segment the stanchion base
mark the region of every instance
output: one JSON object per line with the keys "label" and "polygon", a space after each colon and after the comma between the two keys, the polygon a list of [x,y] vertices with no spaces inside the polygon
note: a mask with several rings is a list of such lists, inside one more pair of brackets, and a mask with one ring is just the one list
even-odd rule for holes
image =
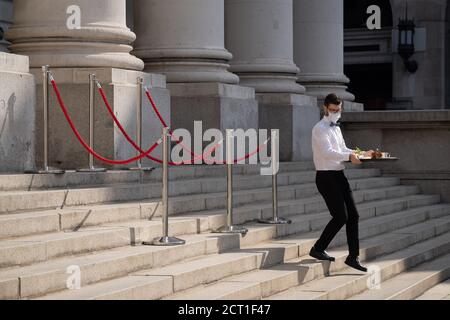
{"label": "stanchion base", "polygon": [[268,224],[291,224],[292,222],[293,221],[284,218],[278,217],[276,218],[269,219],[263,220],[258,220],[259,223]]}
{"label": "stanchion base", "polygon": [[131,167],[133,168],[128,168],[128,170],[133,171],[142,171],[149,172],[154,170],[156,168],[152,167]]}
{"label": "stanchion base", "polygon": [[93,167],[95,168],[88,168],[78,169],[75,171],[80,172],[84,172],[82,173],[89,172],[87,173],[92,172],[105,172],[108,170],[105,168],[97,168]]}
{"label": "stanchion base", "polygon": [[145,245],[164,246],[169,246],[184,245],[186,241],[175,237],[158,237],[160,238],[155,238],[155,239],[149,242],[144,242],[141,244]]}
{"label": "stanchion base", "polygon": [[36,174],[64,174],[65,172],[65,170],[59,169],[48,169],[46,170],[29,171],[25,171],[25,173]]}
{"label": "stanchion base", "polygon": [[248,230],[249,229],[240,226],[236,226],[232,225],[233,226],[225,226],[219,229],[214,231],[214,233],[228,233],[241,234],[243,235],[247,234]]}

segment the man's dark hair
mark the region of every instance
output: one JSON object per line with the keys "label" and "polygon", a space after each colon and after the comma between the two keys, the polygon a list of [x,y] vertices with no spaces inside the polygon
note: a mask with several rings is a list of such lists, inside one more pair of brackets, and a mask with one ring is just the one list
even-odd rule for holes
{"label": "man's dark hair", "polygon": [[327,106],[331,105],[329,104],[340,105],[342,101],[338,98],[336,94],[332,93],[327,95],[324,101],[324,105]]}

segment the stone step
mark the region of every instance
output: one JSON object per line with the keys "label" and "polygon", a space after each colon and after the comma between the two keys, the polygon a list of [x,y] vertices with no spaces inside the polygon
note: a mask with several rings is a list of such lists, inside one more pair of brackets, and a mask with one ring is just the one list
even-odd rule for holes
{"label": "stone step", "polygon": [[[331,249],[331,251],[336,258],[334,263],[320,262],[301,252],[308,252],[312,244],[309,244],[305,250],[300,249],[300,257],[285,260],[284,262],[267,268],[261,269],[222,279],[218,282],[207,285],[203,285],[168,296],[166,299],[186,300],[209,299],[213,300],[224,299],[259,299],[268,297],[305,283],[318,279],[345,268],[344,260],[348,254],[347,245]],[[443,233],[450,231],[450,217],[435,219],[413,227],[421,230],[419,238],[409,232],[411,227],[401,230],[366,239],[361,242],[360,255],[367,260],[372,260],[378,256],[400,250]],[[285,245],[282,239],[265,245],[262,249],[260,245],[258,250],[265,250],[267,257],[271,254],[270,250],[278,249],[278,256]],[[437,227],[445,220],[446,228],[437,231]],[[307,241],[303,240],[298,242],[300,246]]]}
{"label": "stone step", "polygon": [[[125,184],[101,187],[79,188],[60,190],[14,191],[0,192],[0,213],[39,209],[62,208],[69,206],[76,206],[119,201],[128,201],[161,198],[161,183],[143,183],[141,184]],[[225,179],[205,178],[199,179],[174,181],[169,183],[169,195],[173,197],[185,195],[196,196],[202,199],[203,195],[220,193],[224,194],[226,187]],[[259,176],[251,178],[245,177],[236,180],[234,187],[236,191],[261,192],[268,192],[271,188],[271,178],[267,176]],[[313,171],[308,173],[289,176],[288,175],[281,179],[280,188],[281,197],[295,196],[296,191],[291,187],[306,188],[306,183],[314,180]],[[379,177],[367,182],[362,180],[358,182],[362,187],[366,184],[377,183],[391,185],[399,184],[399,178],[385,178]],[[347,174],[349,179],[361,179],[366,178],[376,172],[362,170],[350,170]],[[243,196],[249,193],[243,192]],[[314,184],[313,190],[317,189]]]}
{"label": "stone step", "polygon": [[[66,255],[80,254],[128,245],[132,245],[146,241],[162,235],[162,221],[148,221],[140,220],[108,224],[98,227],[82,228],[73,232],[63,232],[16,238],[0,242],[0,267],[8,267],[16,265],[24,265],[44,261]],[[407,197],[391,200],[392,206],[390,211],[386,210],[383,203],[372,202],[359,211],[361,220],[370,218],[376,215],[383,215],[397,211],[397,203],[402,203],[401,208],[413,208],[419,206],[420,210],[416,213],[407,210],[408,217],[403,222],[411,220],[414,214],[420,219],[426,219],[429,214],[427,210],[440,210],[441,206],[430,206],[439,202],[439,197],[431,195],[418,195],[414,197]],[[298,215],[292,217],[293,222],[289,225],[273,226],[266,227],[257,235],[266,237],[273,232],[279,237],[302,232],[318,230],[324,227],[330,218],[328,211],[327,212]],[[209,220],[207,216],[199,218],[188,218],[181,215],[171,218],[169,229],[169,234],[175,236],[212,231],[226,224],[226,214],[221,214],[223,224],[209,224],[201,219]],[[242,244],[251,241],[258,241],[249,236],[242,239]]]}
{"label": "stone step", "polygon": [[[435,218],[444,216],[450,213],[448,205],[436,205],[410,209],[383,216],[377,217],[373,217],[369,214],[363,215],[363,219],[359,225],[360,238],[364,238],[373,236],[425,221],[430,218]],[[311,232],[316,233],[317,230],[322,230],[330,218],[329,213],[318,216],[314,214],[307,217],[293,217],[293,221],[291,225],[268,226],[262,226],[259,224],[244,224],[251,232],[241,239],[241,246],[248,246],[278,237],[284,237],[285,241],[291,241],[290,235],[295,235],[293,241],[297,240],[297,235],[303,236],[303,234]],[[345,233],[343,229],[333,241],[332,245],[338,245],[345,242]],[[314,234],[318,238],[321,234]]]}
{"label": "stone step", "polygon": [[413,300],[440,282],[450,278],[450,253],[434,260],[422,264],[398,275],[384,282],[377,287],[359,294],[350,298],[350,300]]}
{"label": "stone step", "polygon": [[423,293],[423,294],[416,298],[416,300],[450,300],[450,279],[448,279],[436,285]]}
{"label": "stone step", "polygon": [[[148,268],[155,268],[166,265],[192,257],[196,257],[206,254],[217,253],[242,246],[272,240],[276,235],[275,226],[265,227],[250,225],[248,234],[243,238],[238,235],[210,234],[183,237],[187,242],[186,246],[163,248],[148,247],[142,246],[113,249],[106,252],[97,253],[87,256],[64,258],[37,264],[28,267],[14,268],[0,272],[0,291],[9,292],[11,298],[37,296],[55,291],[64,290],[66,286],[66,276],[65,271],[68,266],[78,265],[83,275],[82,280],[83,285],[126,275],[132,272]],[[284,238],[282,242],[292,249],[286,252],[306,254],[313,242],[321,234],[317,232],[309,232],[297,236]],[[363,238],[377,234],[376,224],[370,219],[360,224],[360,237]],[[440,216],[448,213],[448,206],[438,205],[435,210],[431,210],[427,215],[431,216]],[[387,222],[393,229],[386,230],[386,221],[381,221],[380,230],[392,231],[397,227],[398,223]],[[397,217],[397,221],[408,220],[408,216],[412,217],[410,221],[414,221],[415,217],[408,212]],[[345,243],[345,238],[342,233],[334,243],[336,245]],[[196,243],[191,243],[192,239],[197,239]],[[297,245],[300,238],[302,246]],[[201,240],[206,241],[202,245]]]}
{"label": "stone step", "polygon": [[[60,209],[17,212],[0,214],[0,237],[20,235],[20,233],[31,234],[47,230],[51,231],[58,227],[58,220],[62,230],[78,228],[83,225],[96,225],[104,222],[121,221],[128,219],[149,218],[161,216],[161,206],[159,201],[149,201],[105,204],[99,205],[71,206]],[[187,196],[171,197],[169,203],[169,214],[175,214],[201,210],[226,209],[226,193],[212,193]],[[385,189],[375,187],[381,185],[392,186],[393,194],[404,193],[413,194],[418,192],[419,188],[412,186],[395,185],[397,180],[388,178],[368,178],[364,184],[357,180],[349,180],[352,189],[366,190],[362,187],[373,188],[377,194]],[[235,192],[235,206],[241,206],[257,201],[267,203],[271,198],[271,189],[257,189]],[[318,194],[317,188],[311,184],[291,186],[289,191],[284,192],[286,196],[300,199]],[[10,228],[9,225],[17,226],[19,222],[37,222],[30,229],[24,225],[19,228]],[[355,194],[356,201],[364,200],[364,194]],[[284,200],[285,196],[280,196],[280,202]],[[383,197],[383,194],[378,194],[378,197]],[[281,190],[289,187],[280,187]],[[17,197],[16,203],[20,202]],[[265,212],[269,211],[266,206]],[[33,231],[35,225],[37,230]]]}
{"label": "stone step", "polygon": [[[0,239],[10,237],[17,237],[55,231],[72,231],[88,226],[95,226],[106,223],[142,219],[149,219],[159,217],[160,213],[158,208],[159,202],[147,201],[96,205],[90,206],[75,206],[62,209],[42,210],[35,212],[13,213],[0,215]],[[272,216],[272,204],[269,199],[255,204],[246,204],[236,207],[235,222],[239,224],[252,220],[263,218],[268,218]],[[302,203],[302,200],[279,200],[279,214],[286,216],[311,211],[315,202],[323,210],[325,205],[322,199],[317,196]],[[206,220],[205,216],[209,216],[209,224],[212,228],[222,226],[226,218],[224,209],[212,209],[190,214],[191,217]],[[359,203],[365,199],[361,191],[354,191],[355,202]],[[171,198],[170,201],[185,203],[190,199],[182,198]],[[358,186],[358,181],[349,180],[352,188],[362,188],[362,184]],[[409,186],[411,194],[417,189]],[[400,208],[404,208],[404,204],[396,204]],[[418,195],[418,202],[422,201]],[[386,203],[388,208],[392,204]],[[393,184],[392,180],[386,181]],[[318,194],[316,189],[314,194]],[[181,208],[182,204],[177,206]]]}
{"label": "stone step", "polygon": [[[370,272],[365,274],[350,268],[346,268],[326,277],[318,280],[314,280],[272,296],[267,299],[286,300],[340,300],[347,299],[370,288],[373,275]],[[377,269],[377,277],[382,285],[387,280],[420,264],[434,259],[450,252],[450,231],[446,233],[425,241],[387,255],[382,256],[372,261],[369,267]]]}
{"label": "stone step", "polygon": [[91,254],[72,257],[67,257],[19,268],[11,268],[0,271],[0,299],[16,299],[42,295],[47,293],[67,289],[67,280],[70,275],[66,273],[71,266],[79,267],[82,286],[92,283],[122,276],[148,268],[165,266],[180,261],[195,257],[216,253],[239,246],[239,236],[222,234],[213,236],[209,235],[199,235],[183,236],[187,243],[183,246],[166,247],[144,246],[130,246],[117,248]]}
{"label": "stone step", "polygon": [[[161,182],[162,173],[161,168],[155,168],[155,170],[148,172],[144,172],[124,170],[112,170],[105,172],[86,173],[84,172],[68,171],[64,174],[59,175],[49,174],[0,174],[0,191],[17,190],[30,190],[60,188],[73,188],[85,185],[102,185],[132,183],[157,182]],[[225,177],[226,173],[226,166],[218,165],[197,165],[193,166],[187,166],[171,167],[169,171],[169,179],[173,180],[203,178],[220,177]],[[309,171],[314,170],[314,166],[312,162],[289,162],[287,163],[280,163],[279,173],[292,173],[296,171]],[[260,166],[254,165],[236,165],[234,168],[234,175],[245,175],[255,176],[260,174]],[[377,169],[370,169],[378,175],[380,171]]]}
{"label": "stone step", "polygon": [[[101,227],[82,228],[74,232],[65,232],[17,238],[0,242],[0,257],[2,257],[0,267],[15,265],[24,265],[57,257],[70,254],[77,254],[137,243],[162,235],[162,226],[160,221],[140,221],[106,224]],[[293,223],[289,225],[275,226],[268,226],[242,240],[243,242],[256,241],[253,236],[258,237],[269,237],[273,234],[280,236],[323,228],[330,218],[327,212],[298,215],[292,217]],[[361,220],[375,216],[395,212],[397,208],[413,208],[417,206],[425,206],[439,202],[439,197],[431,195],[416,195],[392,200],[392,206],[390,210],[385,209],[385,203],[373,201],[360,210]],[[202,232],[208,232],[216,229],[224,225],[226,221],[226,216],[223,212],[220,217],[221,223],[216,220],[211,224],[211,217],[205,216],[198,218],[189,218],[182,215],[171,218],[169,233],[174,236]],[[420,208],[421,217],[426,218],[427,210],[435,209],[435,206]],[[399,203],[403,206],[395,205]]]}
{"label": "stone step", "polygon": [[[381,215],[419,206],[424,206],[439,203],[440,198],[439,195],[423,195],[417,194],[397,197],[393,199],[369,201],[363,202],[364,198],[359,196],[362,191],[354,192],[354,195],[362,198],[355,202],[361,216]],[[317,224],[329,220],[330,216],[322,197],[309,198],[291,201],[283,201],[279,202],[278,210],[279,216],[289,218],[296,215],[303,214],[316,214],[315,219]],[[254,220],[267,219],[272,217],[272,203],[262,203],[257,205],[245,206],[236,208],[234,212],[234,220],[236,224],[242,224]],[[191,217],[200,219],[201,230],[216,230],[226,224],[226,213],[222,210],[208,210],[203,212],[183,214],[184,218]]]}
{"label": "stone step", "polygon": [[[182,196],[174,198],[169,203],[169,212],[194,212],[202,210],[225,209],[226,203],[225,192],[220,194],[210,194],[203,205],[196,206],[192,200],[202,199],[205,197],[199,196]],[[384,181],[384,183],[393,185],[380,188],[364,189],[354,192],[354,197],[356,202],[368,201],[375,199],[379,199],[392,198],[395,193],[395,197],[419,193],[419,189],[414,186],[395,185],[395,181]],[[326,207],[324,202],[317,207],[317,199],[322,198],[318,194],[317,189],[314,184],[305,184],[301,185],[297,185],[286,188],[283,187],[279,188],[279,195],[278,197],[279,201],[311,198],[305,201],[305,210],[322,210]],[[252,203],[263,203],[271,200],[272,193],[272,189],[260,189],[258,190],[250,190],[235,192],[233,200],[235,206],[245,205]],[[353,188],[357,181],[352,180],[350,182]],[[182,201],[190,201],[190,206]],[[185,210],[176,210],[181,206]]]}
{"label": "stone step", "polygon": [[[196,212],[205,210],[226,209],[226,201],[225,194],[209,194],[202,196],[183,196],[172,198],[169,202],[169,213],[179,213]],[[357,191],[353,193],[354,198],[357,203],[364,201],[369,201],[392,198],[416,194],[421,190],[416,186],[394,185],[394,186]],[[312,197],[317,194],[316,186],[310,185],[315,190],[309,189],[308,194],[304,185],[297,188],[295,185],[285,189],[279,187],[279,195],[278,197],[280,201],[286,200],[305,199],[305,211],[315,211],[315,212],[326,209],[325,201],[317,202],[317,200],[322,198],[319,196]],[[272,189],[263,189],[265,190],[235,192],[233,198],[234,206],[239,206],[254,203],[262,203],[272,200]],[[302,189],[302,192],[297,191]]]}
{"label": "stone step", "polygon": [[[238,251],[205,257],[186,262],[176,264],[166,267],[141,271],[128,276],[128,282],[123,279],[110,280],[106,283],[101,283],[86,287],[76,291],[68,291],[58,294],[50,295],[44,298],[51,299],[115,299],[119,298],[126,299],[136,298],[143,299],[164,297],[167,292],[157,292],[157,288],[153,287],[148,280],[136,286],[133,277],[138,276],[145,276],[149,278],[162,276],[171,277],[171,287],[174,293],[201,285],[196,291],[199,296],[204,292],[202,299],[209,299],[203,285],[233,276],[228,282],[252,282],[252,278],[246,277],[249,275],[248,271],[259,272],[261,268],[267,268],[282,262],[287,258],[297,258],[299,251],[296,244],[286,243],[281,239],[269,244],[261,243],[256,247],[246,247]],[[388,251],[392,241],[384,241],[382,244],[378,243],[378,247],[383,247]],[[182,300],[187,299],[185,290],[182,294],[173,296],[172,298]],[[113,291],[98,291],[108,286]],[[450,230],[450,223],[447,223],[447,231]],[[140,292],[142,296],[136,296],[136,292]],[[235,279],[241,274],[240,281]],[[413,239],[420,241],[418,237]],[[274,253],[270,250],[279,252]]]}

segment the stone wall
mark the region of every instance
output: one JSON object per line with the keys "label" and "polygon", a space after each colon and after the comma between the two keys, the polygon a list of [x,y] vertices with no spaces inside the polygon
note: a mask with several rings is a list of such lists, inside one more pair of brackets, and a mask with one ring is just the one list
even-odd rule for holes
{"label": "stone wall", "polygon": [[[445,44],[446,38],[445,33],[447,0],[417,0],[413,1],[408,1],[408,17],[414,19],[417,28],[424,28],[425,32],[424,39],[416,39],[416,41],[425,41],[425,50],[416,52],[411,58],[411,60],[416,60],[419,67],[416,73],[412,74],[406,71],[401,57],[397,54],[393,54],[393,91],[394,103],[403,108],[418,110],[423,109],[443,109],[445,105],[445,60],[449,58],[445,56]],[[405,16],[405,1],[401,0],[391,0],[393,13],[393,20],[395,27],[398,23],[398,19]]]}
{"label": "stone wall", "polygon": [[29,57],[0,52],[0,172],[22,172],[26,170],[33,170],[35,167],[35,142],[36,138],[35,121],[35,83],[34,78],[29,72]]}
{"label": "stone wall", "polygon": [[365,167],[380,167],[384,174],[401,177],[402,183],[419,185],[424,193],[439,193],[442,197],[443,201],[450,202],[450,110],[424,110],[422,111],[372,111],[348,113],[343,115],[342,119],[344,136],[349,147],[359,147],[366,150],[378,148],[382,151],[390,152],[392,156],[400,157],[399,161],[391,162],[365,163]]}

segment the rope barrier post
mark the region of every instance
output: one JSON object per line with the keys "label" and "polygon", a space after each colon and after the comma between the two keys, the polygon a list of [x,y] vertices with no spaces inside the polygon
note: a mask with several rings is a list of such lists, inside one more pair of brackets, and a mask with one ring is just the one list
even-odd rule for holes
{"label": "rope barrier post", "polygon": [[[89,146],[92,150],[94,147],[94,133],[95,111],[95,84],[97,81],[95,74],[89,74]],[[103,172],[107,170],[104,168],[96,168],[94,165],[94,159],[93,155],[89,152],[89,166],[90,167],[76,170],[79,172]]]}
{"label": "rope barrier post", "polygon": [[169,229],[168,218],[169,214],[168,209],[168,167],[170,147],[170,131],[168,127],[164,127],[163,130],[162,140],[163,142],[163,162],[162,185],[162,216],[163,236],[155,239],[150,242],[143,242],[144,245],[167,246],[181,245],[185,244],[185,240],[180,239],[175,237],[168,237]]}
{"label": "rope barrier post", "polygon": [[[137,77],[137,93],[136,116],[136,138],[137,146],[142,149],[142,96],[143,82],[143,78],[141,77]],[[137,166],[135,167],[130,168],[130,170],[151,171],[155,168],[149,167],[142,167],[142,158],[141,158],[137,160]]]}
{"label": "rope barrier post", "polygon": [[290,224],[292,221],[284,218],[278,217],[278,189],[277,180],[279,157],[279,134],[278,130],[271,130],[271,155],[272,177],[272,207],[273,215],[271,219],[259,220],[260,223],[269,224]]}
{"label": "rope barrier post", "polygon": [[51,168],[49,166],[49,80],[51,76],[48,65],[42,66],[43,82],[42,84],[43,88],[43,129],[44,133],[43,142],[43,168],[35,173],[44,174],[63,174],[66,170]]}
{"label": "rope barrier post", "polygon": [[215,231],[218,233],[235,233],[245,235],[249,230],[241,226],[237,226],[233,224],[233,166],[234,162],[233,151],[234,147],[233,138],[234,140],[233,130],[227,128],[226,133],[226,152],[227,174],[227,225]]}

